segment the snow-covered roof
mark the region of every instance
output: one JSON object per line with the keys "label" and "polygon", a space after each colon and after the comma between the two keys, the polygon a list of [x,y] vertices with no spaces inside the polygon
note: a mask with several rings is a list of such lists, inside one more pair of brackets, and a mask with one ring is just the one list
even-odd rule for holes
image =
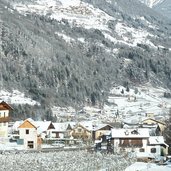
{"label": "snow-covered roof", "polygon": [[112,129],[112,138],[148,138],[150,136],[149,133],[149,129],[143,128],[140,128],[136,129]]}
{"label": "snow-covered roof", "polygon": [[164,137],[162,136],[150,136],[149,139],[149,144],[152,145],[163,145],[161,144],[168,146],[164,141]]}
{"label": "snow-covered roof", "polygon": [[159,123],[163,125],[165,125],[167,124],[161,121],[157,120],[156,120],[152,118],[147,118],[142,121],[144,122],[148,120],[155,121],[153,122]]}
{"label": "snow-covered roof", "polygon": [[70,124],[71,128],[72,128],[77,124],[74,122],[64,122],[62,123],[53,123],[54,127],[55,127],[55,131],[61,132],[65,132]]}
{"label": "snow-covered roof", "polygon": [[40,134],[44,132],[45,131],[47,131],[51,123],[51,121],[36,121],[34,122],[37,127],[37,133]]}
{"label": "snow-covered roof", "polygon": [[12,131],[18,131],[18,127],[23,123],[23,120],[19,121],[14,122],[13,126],[12,127]]}
{"label": "snow-covered roof", "polygon": [[98,125],[94,127],[95,132],[96,131],[101,129],[107,126],[110,126],[111,128],[113,127],[108,124],[98,124]]}
{"label": "snow-covered roof", "polygon": [[124,123],[130,125],[137,125],[141,123],[142,121],[147,119],[147,117],[141,116],[140,116],[134,115],[136,116],[132,116],[123,120]]}

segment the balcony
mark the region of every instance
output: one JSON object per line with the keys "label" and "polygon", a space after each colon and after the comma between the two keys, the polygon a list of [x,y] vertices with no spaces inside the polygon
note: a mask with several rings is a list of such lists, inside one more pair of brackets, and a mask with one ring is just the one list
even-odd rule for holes
{"label": "balcony", "polygon": [[11,121],[10,120],[10,117],[0,117],[0,123],[7,122]]}

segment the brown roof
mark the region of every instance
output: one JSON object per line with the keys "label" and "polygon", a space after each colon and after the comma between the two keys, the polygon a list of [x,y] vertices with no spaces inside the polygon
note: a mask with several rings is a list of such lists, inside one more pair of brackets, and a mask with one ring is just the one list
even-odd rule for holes
{"label": "brown roof", "polygon": [[3,101],[0,103],[0,110],[13,110],[13,109],[10,105]]}

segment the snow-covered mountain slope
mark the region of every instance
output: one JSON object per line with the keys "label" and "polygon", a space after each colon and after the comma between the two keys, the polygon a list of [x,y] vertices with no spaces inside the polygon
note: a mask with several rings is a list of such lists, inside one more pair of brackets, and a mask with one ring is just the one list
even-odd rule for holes
{"label": "snow-covered mountain slope", "polygon": [[[101,30],[106,39],[116,44],[124,44],[132,47],[137,46],[137,44],[146,44],[156,49],[161,45],[154,44],[150,39],[152,37],[156,37],[156,35],[150,33],[147,29],[143,28],[143,29],[139,27],[135,28],[119,19],[114,18],[116,17],[111,16],[104,11],[98,8],[96,8],[92,5],[79,0],[52,0],[37,0],[24,3],[13,3],[13,7],[22,14],[26,15],[31,13],[35,13],[40,15],[47,16],[52,19],[59,21],[65,19],[69,22],[72,27],[83,27],[86,29],[96,29]],[[148,28],[157,29],[157,26],[151,23],[143,17],[136,16],[134,20],[141,20]],[[66,41],[76,41],[71,37],[67,37],[69,36],[56,32],[56,34],[60,36]],[[116,24],[114,30],[111,30],[108,26],[108,22],[115,22]],[[118,38],[112,33],[114,32],[117,34]]]}
{"label": "snow-covered mountain slope", "polygon": [[18,90],[14,90],[11,92],[6,91],[2,90],[0,90],[0,101],[4,101],[10,104],[18,104],[22,105],[23,104],[36,105],[40,105],[39,103],[34,100],[33,100],[30,98],[25,96],[24,93],[19,92]]}
{"label": "snow-covered mountain slope", "polygon": [[14,8],[20,12],[25,14],[30,13],[36,13],[40,15],[46,15],[55,20],[60,21],[63,19],[67,19],[69,22],[71,24],[84,27],[87,28],[97,28],[103,30],[108,30],[106,25],[109,20],[114,19],[101,10],[95,8],[91,5],[83,2],[79,0],[58,0],[60,1],[52,0],[38,0],[36,1],[25,4],[21,3],[14,3]]}
{"label": "snow-covered mountain slope", "polygon": [[138,0],[141,1],[143,3],[144,3],[151,8],[152,8],[163,15],[166,16],[166,17],[171,19],[171,1],[169,0]]}
{"label": "snow-covered mountain slope", "polygon": [[108,103],[104,106],[104,110],[106,114],[113,113],[115,116],[118,112],[123,121],[125,119],[130,120],[134,119],[135,120],[141,119],[146,116],[144,115],[147,113],[153,113],[155,117],[161,120],[164,120],[167,115],[169,110],[171,106],[171,99],[169,98],[164,97],[164,93],[168,91],[169,90],[164,89],[161,87],[154,87],[149,84],[151,83],[145,84],[147,85],[137,87],[133,89],[126,90],[126,88],[121,86],[117,86],[112,88],[110,92],[110,94],[108,98]]}
{"label": "snow-covered mountain slope", "polygon": [[146,4],[148,6],[152,8],[153,7],[157,5],[162,3],[164,0],[140,0],[141,2]]}

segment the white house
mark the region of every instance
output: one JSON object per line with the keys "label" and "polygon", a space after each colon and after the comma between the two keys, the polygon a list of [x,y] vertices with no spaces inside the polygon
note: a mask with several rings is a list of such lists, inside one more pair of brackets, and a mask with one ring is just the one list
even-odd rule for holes
{"label": "white house", "polygon": [[114,147],[115,152],[126,151],[126,152],[130,152],[134,151],[135,152],[137,157],[140,158],[149,158],[158,159],[162,156],[167,155],[168,151],[168,146],[164,141],[164,140],[163,136],[150,136],[149,131],[150,133],[150,130],[146,128],[140,128],[136,129],[112,129],[112,136]]}
{"label": "white house", "polygon": [[37,131],[37,127],[33,120],[31,119],[27,119],[18,127],[19,133],[19,139],[18,143],[21,145],[23,145],[25,149],[38,149],[38,148],[40,144],[40,139],[38,137]]}
{"label": "white house", "polygon": [[166,156],[168,153],[168,149],[169,145],[164,142],[164,137],[162,136],[151,136],[150,138],[149,136],[149,141],[148,145],[147,150],[148,153],[152,153],[155,158],[159,158],[161,156]]}
{"label": "white house", "polygon": [[47,138],[51,138],[52,136],[52,131],[56,129],[55,128],[52,122],[50,121],[34,121],[34,123],[37,128],[37,132],[38,136],[39,136],[44,139],[46,137]]}
{"label": "white house", "polygon": [[1,139],[9,137],[8,136],[8,123],[10,119],[9,116],[9,111],[12,110],[12,107],[5,102],[3,100],[0,104],[0,137]]}
{"label": "white house", "polygon": [[123,150],[127,151],[128,152],[133,151],[137,152],[142,148],[146,150],[147,150],[147,146],[149,137],[149,130],[147,129],[112,129],[112,137],[114,145],[114,148],[115,152],[119,152]]}

